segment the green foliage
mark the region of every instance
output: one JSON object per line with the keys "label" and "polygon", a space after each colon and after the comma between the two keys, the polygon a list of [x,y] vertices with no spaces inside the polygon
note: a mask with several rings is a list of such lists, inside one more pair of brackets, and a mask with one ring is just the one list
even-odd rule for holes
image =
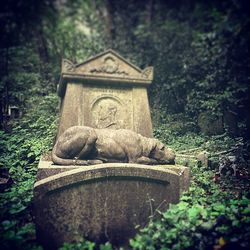
{"label": "green foliage", "polygon": [[170,205],[170,207],[166,212],[160,213],[160,219],[150,221],[149,225],[141,231],[135,238],[129,241],[133,249],[209,249],[216,245],[225,244],[246,248],[250,246],[248,241],[249,237],[250,222],[249,217],[250,213],[249,208],[250,201],[244,194],[240,199],[233,196],[226,192],[222,192],[219,186],[212,181],[213,173],[206,170],[192,166],[193,176],[192,183],[188,193],[183,194],[180,202],[175,205]]}
{"label": "green foliage", "polygon": [[161,109],[158,110],[154,108],[152,113],[154,124],[154,137],[159,139],[167,145],[168,145],[176,151],[185,150],[192,148],[200,147],[204,146],[207,138],[203,135],[199,135],[197,132],[197,128],[195,122],[184,114],[167,114]]}
{"label": "green foliage", "polygon": [[[8,105],[17,105],[24,112],[24,117],[20,120],[9,122],[13,128],[10,134],[0,130],[0,173],[8,173],[14,183],[0,195],[0,213],[1,219],[0,230],[1,246],[5,249],[36,249],[33,223],[30,211],[33,184],[35,180],[37,164],[41,154],[51,149],[57,125],[56,119],[58,100],[54,93],[60,72],[60,62],[63,57],[80,63],[91,56],[111,47],[140,67],[154,66],[154,81],[149,90],[155,125],[154,135],[177,151],[190,149],[198,147],[213,153],[230,148],[241,139],[233,139],[226,135],[208,137],[197,133],[197,120],[199,113],[206,111],[210,116],[211,120],[229,110],[236,114],[240,129],[240,135],[248,137],[249,123],[248,105],[249,99],[249,63],[250,21],[246,1],[183,1],[136,1],[132,0],[122,1],[107,0],[85,1],[18,1],[11,0],[3,4],[0,49],[0,121],[2,126],[6,120]],[[192,186],[189,193],[184,194],[180,203],[176,205],[172,205],[168,211],[161,213],[161,220],[151,222],[131,243],[134,249],[204,249],[208,246],[238,243],[243,246],[249,236],[249,213],[248,198],[235,196],[234,186],[239,180],[224,180],[221,185],[213,184],[214,173],[206,169],[193,166]],[[61,249],[94,249],[94,243],[82,240],[75,244],[66,243]],[[101,249],[112,249],[111,245],[107,243]]]}
{"label": "green foliage", "polygon": [[153,110],[154,131],[154,137],[158,138],[167,145],[177,151],[184,151],[195,148],[199,149],[198,151],[206,150],[211,154],[229,150],[230,149],[235,148],[236,145],[244,145],[243,140],[244,141],[242,137],[232,138],[226,133],[219,135],[212,136],[208,136],[198,132],[195,122],[186,115],[182,114],[166,114],[161,110]]}
{"label": "green foliage", "polygon": [[37,250],[42,250],[42,248],[38,246],[34,243],[35,228],[33,223],[28,223],[24,225],[23,226],[19,225],[18,221],[13,220],[9,221],[10,220],[6,220],[1,223],[2,233],[1,237],[4,239],[1,242],[1,248],[6,250],[10,249]]}
{"label": "green foliage", "polygon": [[[244,196],[238,197],[236,193],[230,191],[233,187],[226,184],[220,186],[213,182],[214,172],[204,168],[200,168],[194,165],[192,169],[192,184],[189,192],[183,195],[179,204],[173,205],[165,212],[159,212],[160,220],[151,220],[148,226],[142,230],[135,238],[130,241],[133,249],[204,249],[208,246],[213,246],[222,242],[229,244],[237,244],[244,247],[249,236],[249,199]],[[36,248],[34,233],[34,227],[30,213],[30,204],[32,197],[33,184],[35,180],[36,168],[40,154],[51,149],[56,123],[57,99],[53,94],[42,99],[38,105],[34,105],[32,115],[28,112],[21,122],[17,123],[11,135],[1,132],[1,146],[4,152],[1,161],[1,166],[7,168],[15,184],[1,195],[0,211],[3,218],[1,225],[1,239],[6,249],[29,249]],[[210,149],[215,151],[229,146],[236,141],[226,136],[209,138],[193,133],[183,134],[182,129],[176,130],[176,117],[161,117],[166,121],[166,125],[162,125],[155,130],[155,135],[160,139],[177,150],[199,147]],[[82,239],[76,243],[65,243],[60,249],[94,249],[95,243]],[[100,245],[100,249],[112,249],[111,244]],[[168,125],[168,121],[174,121],[173,127]]]}
{"label": "green foliage", "polygon": [[[175,205],[172,204],[166,212],[159,212],[160,218],[151,220],[147,227],[143,228],[134,239],[130,240],[131,248],[137,249],[210,249],[217,245],[221,248],[225,243],[228,247],[248,249],[249,245],[249,229],[250,231],[249,208],[250,200],[246,189],[242,188],[238,189],[238,186],[242,186],[244,182],[236,177],[232,178],[221,179],[219,184],[215,181],[216,176],[215,172],[203,167],[198,167],[196,163],[191,161],[192,180],[190,190],[183,194],[179,203]],[[154,135],[166,143],[177,151],[191,149],[197,147],[206,150],[211,153],[229,149],[240,142],[240,138],[236,140],[231,138],[226,135],[209,137],[192,133],[183,134],[184,125],[180,131],[175,130],[176,126],[173,122],[175,117],[171,116],[161,118],[166,121],[166,125],[161,125],[154,130]],[[184,119],[179,119],[180,122],[183,123]]]}
{"label": "green foliage", "polygon": [[[57,20],[57,25],[54,27],[44,26],[46,37],[48,41],[51,55],[52,58],[57,58],[62,56],[66,58],[75,62],[81,62],[88,58],[105,49],[104,38],[102,33],[98,32],[98,28],[102,25],[98,19],[97,13],[93,12],[91,13],[89,12],[93,11],[94,7],[91,2],[79,2],[75,6],[70,4],[69,8],[66,6],[62,6],[62,9],[58,15]],[[86,15],[85,11],[86,12],[90,13],[89,15]],[[54,48],[54,44],[58,45]],[[56,63],[61,63],[57,61]]]}
{"label": "green foliage", "polygon": [[69,243],[64,243],[62,247],[59,248],[59,250],[94,250],[95,248],[95,243],[82,239],[80,240],[76,243],[75,244]]}
{"label": "green foliage", "polygon": [[[142,67],[149,65],[154,65],[154,81],[150,88],[150,100],[153,107],[164,109],[168,114],[184,112],[196,123],[199,113],[208,111],[211,118],[222,116],[227,111],[233,111],[238,115],[237,120],[247,124],[244,118],[247,108],[247,99],[249,102],[249,71],[245,65],[249,65],[249,53],[248,46],[250,39],[250,21],[247,9],[246,2],[224,1],[208,1],[210,3],[193,1],[178,3],[158,1],[146,1],[143,8],[140,1],[126,1],[126,6],[112,1],[114,12],[112,18],[115,37],[113,43],[114,47],[133,62]],[[129,21],[127,17],[128,10],[130,15]]]}
{"label": "green foliage", "polygon": [[205,139],[204,136],[195,134],[196,133],[188,133],[180,135],[179,136],[178,131],[172,129],[163,125],[158,128],[154,130],[154,136],[159,139],[167,145],[168,145],[175,150],[185,150],[198,147],[202,147],[206,141],[206,137]]}
{"label": "green foliage", "polygon": [[[75,243],[64,243],[62,247],[59,248],[59,250],[92,250],[96,249],[96,244],[92,242],[82,239]],[[108,243],[102,244],[101,243],[98,247],[98,249],[103,250],[111,250],[113,249],[111,244],[107,242]]]}
{"label": "green foliage", "polygon": [[[143,68],[148,65],[154,66],[154,81],[149,90],[151,103],[156,109],[160,108],[168,113],[186,112],[196,125],[199,112],[208,111],[211,117],[221,116],[228,111],[232,111],[238,115],[238,120],[241,124],[241,133],[245,132],[249,123],[245,119],[249,97],[249,54],[248,45],[250,41],[250,21],[245,1],[236,2],[232,0],[226,1],[199,1],[192,0],[188,3],[165,1],[137,1],[131,0],[123,1],[103,0],[93,1],[66,1],[57,4],[49,0],[35,4],[30,1],[26,4],[21,2],[17,9],[13,3],[6,4],[5,10],[8,16],[13,13],[2,28],[6,35],[0,51],[2,60],[1,64],[0,91],[4,105],[15,104],[26,107],[26,101],[30,95],[45,95],[55,90],[60,70],[60,64],[62,57],[67,58],[75,62],[80,62],[110,47],[116,50],[137,65]],[[34,9],[37,15],[30,16],[30,21],[24,14],[28,9]],[[18,22],[13,16],[18,13],[22,17],[24,22]],[[16,35],[19,25],[26,32]],[[25,29],[25,23],[31,26]],[[14,43],[6,44],[13,39]],[[14,33],[10,33],[10,26]],[[30,33],[34,34],[31,38]]]}
{"label": "green foliage", "polygon": [[37,166],[41,154],[51,149],[56,128],[57,98],[55,95],[50,95],[41,100],[33,107],[32,112],[23,117],[23,119],[15,124],[11,134],[8,134],[1,131],[0,135],[1,139],[1,149],[2,155],[0,163],[0,168],[1,172],[8,172],[13,182],[12,186],[4,192],[0,194],[0,216],[3,220],[0,226],[1,244],[7,249],[30,249],[35,248],[34,242],[35,238],[34,233],[34,226],[32,222],[32,218],[30,212],[30,207],[33,195],[33,187],[36,176]]}

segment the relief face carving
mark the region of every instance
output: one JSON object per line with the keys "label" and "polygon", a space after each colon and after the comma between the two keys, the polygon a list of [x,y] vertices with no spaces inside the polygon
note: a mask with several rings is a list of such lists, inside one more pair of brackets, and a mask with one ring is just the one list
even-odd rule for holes
{"label": "relief face carving", "polygon": [[123,106],[119,100],[113,97],[109,96],[102,96],[95,101],[92,106],[91,113],[92,111],[92,122],[95,128],[107,128],[116,129],[121,128],[123,127],[122,118],[124,113],[123,108]]}
{"label": "relief face carving", "polygon": [[90,73],[99,73],[112,74],[116,74],[124,76],[129,75],[128,73],[123,70],[118,69],[120,68],[119,64],[115,58],[111,56],[107,56],[106,58],[105,56],[103,63],[98,67],[94,68],[90,70]]}

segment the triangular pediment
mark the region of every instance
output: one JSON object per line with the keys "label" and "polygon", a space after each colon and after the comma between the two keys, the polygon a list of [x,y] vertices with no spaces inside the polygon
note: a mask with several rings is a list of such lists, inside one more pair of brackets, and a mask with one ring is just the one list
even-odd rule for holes
{"label": "triangular pediment", "polygon": [[148,67],[143,70],[134,65],[125,59],[120,55],[116,52],[110,49],[89,59],[82,63],[74,64],[70,60],[63,59],[62,64],[62,73],[66,73],[95,77],[117,78],[130,79],[152,80],[153,76],[153,67]]}

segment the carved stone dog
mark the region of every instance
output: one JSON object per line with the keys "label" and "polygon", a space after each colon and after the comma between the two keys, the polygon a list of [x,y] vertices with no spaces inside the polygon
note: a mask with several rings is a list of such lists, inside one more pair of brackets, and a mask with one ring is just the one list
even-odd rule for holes
{"label": "carved stone dog", "polygon": [[55,164],[64,165],[87,165],[111,162],[125,162],[143,164],[174,164],[175,155],[171,149],[165,147],[163,143],[156,139],[144,137],[132,131],[123,129],[116,130],[106,129],[96,129],[84,126],[74,126],[66,130],[58,139],[52,151],[52,160]]}

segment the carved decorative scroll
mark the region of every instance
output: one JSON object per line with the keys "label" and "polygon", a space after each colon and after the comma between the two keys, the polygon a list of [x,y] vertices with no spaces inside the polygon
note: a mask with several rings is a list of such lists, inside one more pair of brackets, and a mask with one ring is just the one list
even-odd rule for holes
{"label": "carved decorative scroll", "polygon": [[74,72],[75,70],[75,65],[70,61],[66,59],[63,59],[62,64],[62,71],[70,72]]}
{"label": "carved decorative scroll", "polygon": [[119,69],[119,64],[115,59],[115,58],[111,56],[108,56],[104,58],[103,64],[98,67],[96,67],[90,70],[90,73],[103,74],[101,73],[110,74],[114,74],[123,75],[121,76],[129,75],[129,73]]}
{"label": "carved decorative scroll", "polygon": [[143,78],[150,79],[154,78],[153,77],[153,67],[149,67],[145,68],[142,72],[142,74],[141,74]]}
{"label": "carved decorative scroll", "polygon": [[104,78],[109,77],[120,78],[122,81],[125,80],[133,79],[137,81],[148,83],[153,80],[153,67],[147,67],[143,70],[139,68],[127,61],[116,53],[112,51],[108,51],[102,54],[83,62],[85,63],[76,64],[66,59],[62,59],[62,73],[69,73],[73,78],[76,73],[76,77],[81,77],[86,78],[90,77],[91,79],[95,79],[95,75],[98,79],[103,76]]}

